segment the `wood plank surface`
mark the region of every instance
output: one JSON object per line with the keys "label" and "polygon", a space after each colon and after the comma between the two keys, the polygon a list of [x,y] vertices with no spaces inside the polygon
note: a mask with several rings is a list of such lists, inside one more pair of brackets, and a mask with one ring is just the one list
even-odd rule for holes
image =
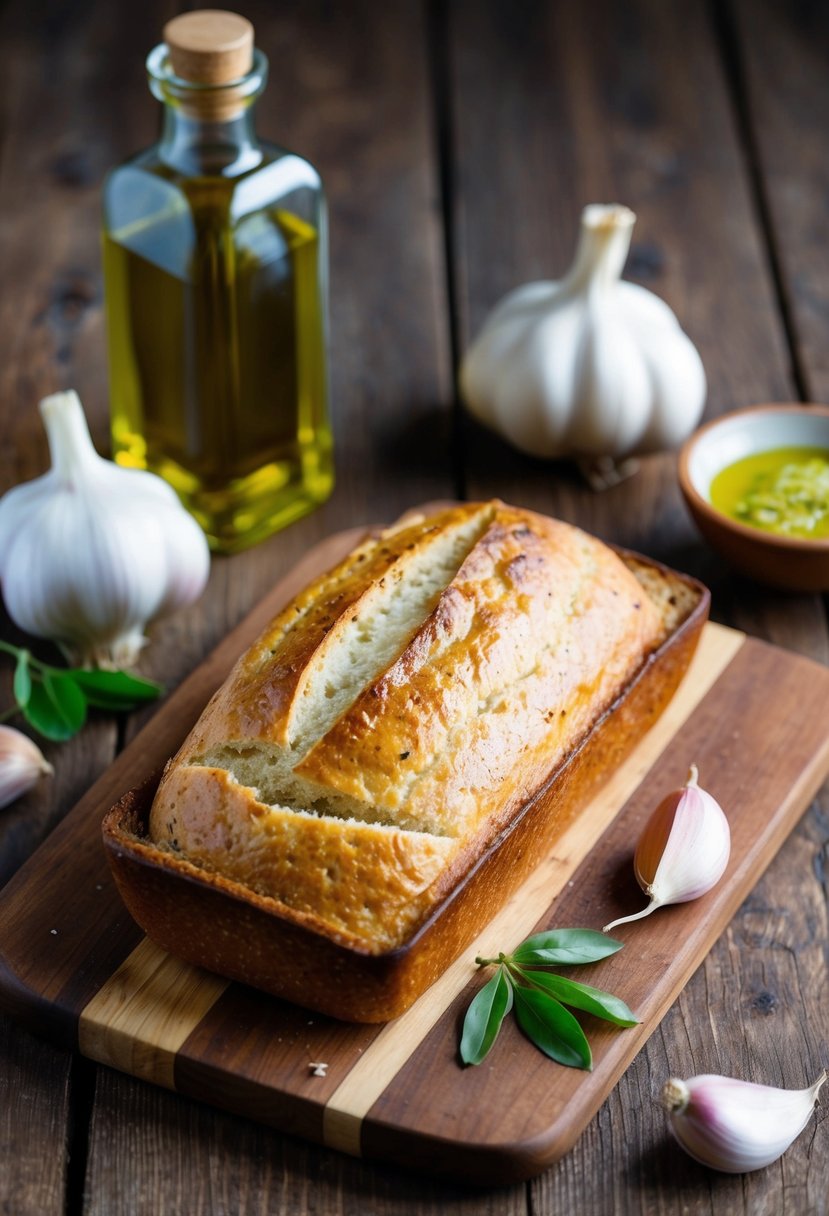
{"label": "wood plank surface", "polygon": [[[628,273],[667,298],[701,349],[709,375],[711,412],[753,400],[827,395],[821,327],[825,158],[821,154],[828,53],[821,5],[779,0],[610,4],[443,0],[395,5],[263,3],[248,11],[274,66],[259,128],[316,159],[332,193],[333,330],[338,489],[329,506],[248,554],[217,562],[202,604],[156,627],[143,666],[174,686],[314,540],[352,521],[391,516],[414,500],[452,493],[460,455],[472,494],[511,494],[686,567],[711,583],[716,617],[825,662],[829,652],[822,602],[770,594],[734,578],[698,543],[677,499],[671,458],[650,458],[643,476],[599,500],[565,468],[526,461],[471,427],[453,451],[448,420],[450,328],[440,241],[453,250],[454,330],[464,343],[499,293],[523,279],[558,273],[565,264],[579,207],[605,194],[631,203],[640,215]],[[669,1071],[740,1070],[757,1078],[792,1084],[797,1061],[818,1051],[826,995],[828,799],[823,795],[786,846],[701,972],[570,1155],[530,1189],[466,1195],[302,1145],[101,1069],[69,1089],[52,1050],[31,1039],[28,1060],[42,1099],[34,1123],[24,1089],[10,1084],[6,1126],[32,1129],[14,1140],[15,1166],[0,1170],[0,1210],[108,1213],[186,1210],[191,1195],[203,1210],[343,1213],[548,1212],[709,1212],[827,1213],[828,1173],[804,1137],[779,1165],[736,1184],[702,1171],[664,1139],[664,1120],[652,1101],[653,1078]],[[2,22],[0,240],[5,274],[0,299],[0,489],[44,469],[45,445],[33,407],[41,393],[71,382],[83,392],[97,441],[105,442],[106,395],[97,237],[99,180],[109,166],[155,137],[156,108],[145,89],[142,59],[176,2],[119,6],[117,22],[101,0],[8,0]],[[12,872],[114,755],[116,730],[102,718],[72,744],[50,749],[57,779],[0,814],[0,882]],[[73,1149],[67,1188],[54,1168],[40,1191],[26,1188],[64,1143]],[[437,189],[440,175],[455,224],[444,224]],[[0,1053],[0,1083],[15,1076],[16,1036],[13,1060]],[[94,1087],[91,1152],[87,1169],[85,1140]],[[118,727],[131,736],[152,709]]]}
{"label": "wood plank surface", "polygon": [[42,1212],[46,1216],[64,1211],[68,1140],[67,1132],[70,1116],[70,1058],[67,1053],[33,1037],[9,1019],[0,1019],[0,1177],[0,1211],[10,1214]]}
{"label": "wood plank surface", "polygon": [[825,237],[829,213],[829,162],[825,154],[825,134],[829,120],[829,76],[825,68],[829,54],[829,10],[825,4],[788,3],[784,0],[733,0],[733,13],[728,26],[737,75],[736,89],[744,114],[761,197],[792,336],[795,369],[805,398],[817,402],[829,400],[829,358],[825,340],[829,317],[829,251]]}

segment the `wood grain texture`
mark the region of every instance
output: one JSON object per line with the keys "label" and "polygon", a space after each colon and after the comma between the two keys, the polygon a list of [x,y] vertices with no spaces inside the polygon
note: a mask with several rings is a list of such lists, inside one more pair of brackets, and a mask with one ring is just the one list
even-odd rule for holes
{"label": "wood grain texture", "polygon": [[158,1196],[163,1195],[169,1212],[208,1213],[213,1216],[418,1216],[527,1216],[526,1189],[520,1185],[487,1193],[347,1158],[234,1116],[221,1114],[205,1106],[102,1069],[92,1127],[92,1145],[85,1216],[158,1216]]}
{"label": "wood grain texture", "polygon": [[781,0],[732,0],[730,33],[734,39],[735,68],[739,73],[737,85],[752,143],[751,151],[771,229],[772,246],[790,319],[797,375],[807,400],[829,401],[829,359],[825,341],[829,314],[829,256],[825,236],[829,212],[829,163],[825,154],[825,134],[829,120],[829,78],[825,69],[829,53],[829,14],[825,5]]}
{"label": "wood grain texture", "polygon": [[183,967],[152,943],[144,938],[94,996],[81,1013],[78,1030],[79,1051],[90,1058],[158,1085],[174,1088],[174,1056],[198,1024],[227,988],[227,981],[194,968]]}
{"label": "wood grain texture", "polygon": [[59,1216],[63,1213],[67,1162],[67,1129],[70,1105],[70,1060],[66,1053],[35,1039],[8,1019],[2,1017],[0,1024],[0,1209],[4,1216]]}

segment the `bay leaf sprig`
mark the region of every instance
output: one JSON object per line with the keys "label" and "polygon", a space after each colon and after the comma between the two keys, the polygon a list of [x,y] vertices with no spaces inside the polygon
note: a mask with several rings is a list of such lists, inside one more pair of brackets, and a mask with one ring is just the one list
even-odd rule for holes
{"label": "bay leaf sprig", "polygon": [[54,667],[35,658],[28,650],[0,640],[0,651],[8,654],[16,660],[13,684],[14,705],[0,717],[0,721],[19,713],[34,730],[51,741],[66,741],[80,731],[86,721],[88,709],[94,707],[114,712],[132,710],[159,697],[165,691],[160,684],[117,670],[112,671]]}
{"label": "bay leaf sprig", "polygon": [[505,1018],[513,1009],[521,1031],[546,1055],[564,1065],[588,1070],[592,1068],[592,1053],[582,1026],[566,1006],[593,1014],[620,1027],[632,1027],[638,1021],[624,1001],[609,993],[550,972],[550,966],[571,966],[596,962],[617,952],[624,944],[596,931],[585,929],[557,929],[536,934],[527,939],[511,954],[500,953],[496,958],[475,958],[478,967],[496,966],[497,971],[472,1000],[465,1017],[460,1046],[461,1060],[468,1065],[480,1065],[492,1048]]}

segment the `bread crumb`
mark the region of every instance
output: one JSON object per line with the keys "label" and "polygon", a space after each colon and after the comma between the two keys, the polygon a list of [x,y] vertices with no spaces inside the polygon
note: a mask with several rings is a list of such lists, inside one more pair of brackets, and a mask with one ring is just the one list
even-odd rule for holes
{"label": "bread crumb", "polygon": [[309,1062],[309,1069],[312,1075],[316,1076],[325,1077],[329,1066],[327,1062]]}

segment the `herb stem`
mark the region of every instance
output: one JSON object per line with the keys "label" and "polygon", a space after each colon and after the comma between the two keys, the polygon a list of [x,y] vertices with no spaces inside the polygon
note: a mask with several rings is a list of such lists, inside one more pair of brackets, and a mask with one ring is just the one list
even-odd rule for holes
{"label": "herb stem", "polygon": [[27,656],[28,666],[32,669],[36,669],[37,673],[65,674],[65,669],[57,668],[46,663],[38,659],[28,650],[0,640],[0,651],[4,652],[18,659],[23,655]]}

